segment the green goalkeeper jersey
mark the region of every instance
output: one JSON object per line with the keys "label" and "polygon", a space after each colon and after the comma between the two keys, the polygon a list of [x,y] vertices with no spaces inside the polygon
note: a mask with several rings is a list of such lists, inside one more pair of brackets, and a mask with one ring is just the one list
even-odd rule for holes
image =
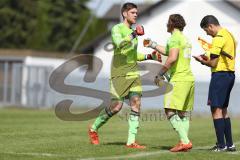
{"label": "green goalkeeper jersey", "polygon": [[168,55],[171,48],[177,48],[179,49],[179,53],[178,58],[177,60],[169,70],[170,71],[168,71],[170,75],[171,81],[194,81],[194,77],[192,73],[190,65],[191,55],[191,45],[187,38],[182,34],[183,33],[176,29],[175,29],[172,34],[172,36],[168,39],[166,47],[166,54]]}
{"label": "green goalkeeper jersey", "polygon": [[143,54],[137,53],[138,40],[137,37],[131,40],[129,35],[130,35],[134,30],[128,27],[125,24],[121,23],[114,26],[111,31],[112,40],[114,47],[114,52],[111,69],[111,78],[113,78],[121,76],[139,76],[138,68],[137,65],[137,61],[141,61],[145,59],[145,55]]}

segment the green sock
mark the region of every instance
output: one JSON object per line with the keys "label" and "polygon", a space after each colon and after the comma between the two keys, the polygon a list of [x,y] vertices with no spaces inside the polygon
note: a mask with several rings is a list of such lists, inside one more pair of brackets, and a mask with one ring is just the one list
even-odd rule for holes
{"label": "green sock", "polygon": [[189,143],[190,142],[188,138],[187,134],[183,126],[182,121],[178,115],[174,115],[170,118],[170,122],[172,126],[178,134],[181,141],[185,144]]}
{"label": "green sock", "polygon": [[135,140],[137,132],[139,125],[139,116],[134,115],[130,115],[128,122],[129,122],[129,126],[128,137],[127,145],[129,145],[135,142]]}
{"label": "green sock", "polygon": [[183,117],[182,119],[181,117],[182,123],[182,124],[188,136],[189,129],[189,125],[190,121],[189,123],[189,117]]}
{"label": "green sock", "polygon": [[96,131],[111,118],[110,117],[106,112],[104,108],[100,113],[98,117],[96,119],[91,128],[92,130]]}

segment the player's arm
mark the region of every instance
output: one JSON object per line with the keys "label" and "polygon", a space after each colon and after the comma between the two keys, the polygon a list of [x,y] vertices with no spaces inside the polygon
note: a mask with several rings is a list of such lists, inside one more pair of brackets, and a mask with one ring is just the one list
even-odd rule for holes
{"label": "player's arm", "polygon": [[165,50],[165,46],[157,45],[156,48],[157,51],[163,55],[167,56]]}
{"label": "player's arm", "polygon": [[168,57],[164,65],[160,71],[159,75],[162,76],[166,73],[169,68],[177,61],[180,50],[180,44],[181,44],[179,40],[178,40],[173,37],[173,38],[170,39],[165,50],[166,53],[164,54],[168,55]]}
{"label": "player's arm", "polygon": [[125,46],[130,44],[131,41],[139,35],[139,36],[144,35],[144,28],[141,26],[137,26],[135,32],[134,30],[131,34],[124,37],[123,38],[120,30],[116,25],[114,28],[113,26],[111,33],[113,42],[116,48],[120,48],[125,47]]}
{"label": "player's arm", "polygon": [[164,65],[160,71],[159,75],[160,74],[162,76],[166,73],[169,68],[175,63],[178,58],[179,52],[179,48],[171,48],[169,51],[169,55]]}
{"label": "player's arm", "polygon": [[165,79],[167,79],[169,82],[170,78],[166,75],[166,73],[171,66],[177,61],[179,53],[179,48],[171,48],[169,51],[169,55],[165,63],[161,69],[159,73],[160,74],[156,76],[154,82],[155,80],[155,82],[158,86],[160,82],[161,81]]}
{"label": "player's arm", "polygon": [[120,48],[120,45],[122,48],[123,43],[127,43],[131,41],[130,36],[122,37],[121,30],[116,26],[112,28],[111,32],[112,40],[114,44],[115,48]]}
{"label": "player's arm", "polygon": [[148,38],[149,39],[145,39],[143,43],[144,43],[144,47],[146,47],[151,48],[155,50],[161,54],[167,56],[166,53],[165,48],[166,47],[158,44],[156,43],[158,42],[152,41],[152,40]]}
{"label": "player's arm", "polygon": [[146,60],[145,57],[146,59],[146,55],[142,53],[139,53],[138,51],[137,56],[137,61],[142,61]]}
{"label": "player's arm", "polygon": [[148,54],[138,53],[137,55],[137,59],[138,61],[151,60],[155,60],[161,62],[162,62],[162,58],[160,53],[156,51],[151,52],[153,53]]}

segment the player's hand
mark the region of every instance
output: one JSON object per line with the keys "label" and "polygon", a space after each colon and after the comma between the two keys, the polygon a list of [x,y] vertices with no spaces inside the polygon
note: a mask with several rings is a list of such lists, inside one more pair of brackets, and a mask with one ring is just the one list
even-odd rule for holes
{"label": "player's hand", "polygon": [[137,36],[141,36],[144,35],[144,30],[143,26],[139,25],[137,25],[135,30],[130,34],[130,38],[131,40],[137,37]]}
{"label": "player's hand", "polygon": [[155,60],[161,62],[162,62],[162,58],[160,53],[156,51],[153,51],[151,54],[147,54],[146,56],[146,60]]}
{"label": "player's hand", "polygon": [[151,49],[156,49],[157,43],[154,41],[153,41],[149,38],[145,39],[144,39],[143,43],[144,47],[153,48]]}
{"label": "player's hand", "polygon": [[137,25],[135,31],[136,35],[140,36],[144,35],[144,27],[141,25]]}
{"label": "player's hand", "polygon": [[153,51],[151,55],[152,55],[152,59],[157,61],[162,62],[162,58],[160,53],[156,51]]}
{"label": "player's hand", "polygon": [[203,56],[202,58],[200,54],[199,56],[191,56],[196,59],[195,60],[199,61],[197,62],[202,62],[203,60]]}
{"label": "player's hand", "polygon": [[155,84],[158,86],[160,86],[161,82],[163,82],[165,80],[164,76],[157,75],[154,80]]}

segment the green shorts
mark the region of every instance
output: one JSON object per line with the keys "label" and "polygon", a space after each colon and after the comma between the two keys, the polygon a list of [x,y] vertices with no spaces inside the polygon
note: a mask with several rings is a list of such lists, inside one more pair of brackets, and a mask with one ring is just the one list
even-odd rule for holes
{"label": "green shorts", "polygon": [[189,111],[193,110],[194,100],[194,95],[195,85],[194,81],[179,81],[175,82],[171,82],[171,83],[173,86],[173,90],[165,95],[164,98],[164,108],[173,109],[181,111]]}
{"label": "green shorts", "polygon": [[121,77],[117,77],[110,79],[110,86],[111,100],[117,100],[122,101],[126,98],[131,98],[131,96],[135,96],[136,95],[141,96],[142,94],[142,89],[141,80],[139,76],[129,76],[123,77],[123,76]]}

